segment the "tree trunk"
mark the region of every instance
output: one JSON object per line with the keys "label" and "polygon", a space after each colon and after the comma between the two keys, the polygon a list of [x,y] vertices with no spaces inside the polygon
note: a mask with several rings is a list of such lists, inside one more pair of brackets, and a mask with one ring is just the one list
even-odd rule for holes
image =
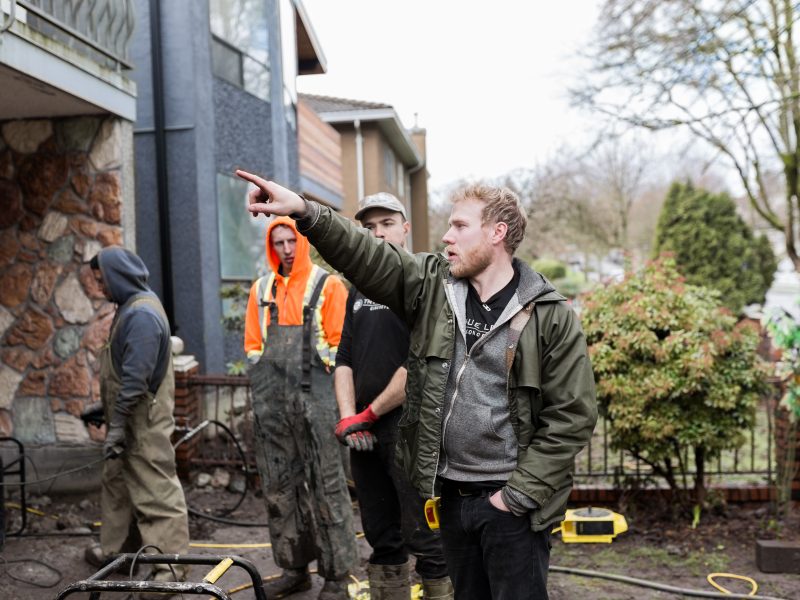
{"label": "tree trunk", "polygon": [[705,449],[699,446],[695,448],[695,462],[696,470],[694,490],[695,492],[695,502],[701,506],[704,506],[707,492],[704,479],[705,471]]}
{"label": "tree trunk", "polygon": [[779,404],[775,409],[775,425],[774,436],[775,440],[776,470],[775,480],[777,495],[778,510],[786,515],[791,507],[793,484],[800,484],[800,438],[798,438],[798,422],[792,419],[788,410]]}

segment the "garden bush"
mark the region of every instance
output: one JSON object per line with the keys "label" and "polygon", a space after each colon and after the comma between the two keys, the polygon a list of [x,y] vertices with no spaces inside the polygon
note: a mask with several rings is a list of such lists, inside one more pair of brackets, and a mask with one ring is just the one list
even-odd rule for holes
{"label": "garden bush", "polygon": [[567,274],[567,266],[562,262],[554,259],[544,258],[534,260],[532,264],[534,269],[543,275],[552,282],[552,281],[565,278]]}
{"label": "garden bush", "polygon": [[[718,292],[686,283],[678,273],[673,260],[663,259],[648,264],[641,272],[629,275],[621,282],[597,289],[585,297],[582,319],[597,382],[598,404],[608,419],[613,448],[626,450],[646,463],[676,491],[688,490],[689,473],[694,466],[693,485],[696,501],[701,504],[705,498],[704,467],[723,450],[740,446],[754,421],[757,400],[765,388],[766,369],[756,352],[760,336],[753,326],[739,325],[729,311],[721,307]],[[693,465],[686,464],[687,453]]]}

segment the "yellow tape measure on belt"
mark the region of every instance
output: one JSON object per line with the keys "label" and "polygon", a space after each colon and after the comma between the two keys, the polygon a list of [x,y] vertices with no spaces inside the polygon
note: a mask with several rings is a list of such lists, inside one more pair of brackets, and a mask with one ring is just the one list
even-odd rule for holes
{"label": "yellow tape measure on belt", "polygon": [[424,506],[425,517],[428,525],[431,530],[436,530],[440,529],[439,514],[440,497],[436,497],[426,500],[425,507]]}

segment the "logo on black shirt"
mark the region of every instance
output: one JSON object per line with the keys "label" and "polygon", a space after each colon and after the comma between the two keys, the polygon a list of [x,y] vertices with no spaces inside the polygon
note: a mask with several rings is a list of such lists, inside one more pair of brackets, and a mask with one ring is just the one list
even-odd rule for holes
{"label": "logo on black shirt", "polygon": [[370,311],[381,310],[388,308],[384,305],[376,303],[368,299],[356,299],[353,305],[353,311],[354,313],[358,311],[363,307],[368,307]]}
{"label": "logo on black shirt", "polygon": [[479,321],[472,318],[466,318],[466,336],[468,337],[472,336],[478,339],[493,329],[495,325]]}

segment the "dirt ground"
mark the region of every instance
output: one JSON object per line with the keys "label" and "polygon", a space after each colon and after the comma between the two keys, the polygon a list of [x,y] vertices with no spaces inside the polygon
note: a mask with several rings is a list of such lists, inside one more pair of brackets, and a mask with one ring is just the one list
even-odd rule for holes
{"label": "dirt ground", "polygon": [[[713,514],[704,514],[696,528],[692,528],[690,518],[675,517],[667,506],[659,507],[651,503],[646,507],[625,506],[629,530],[610,544],[564,544],[556,534],[553,539],[551,565],[619,574],[674,586],[714,592],[706,577],[709,572],[728,572],[751,577],[757,581],[759,595],[795,600],[800,598],[800,575],[759,573],[755,563],[755,540],[777,538],[800,541],[800,509],[796,506],[787,520],[778,521],[768,507],[758,505],[721,507]],[[91,541],[91,537],[62,535],[71,532],[89,532],[85,527],[100,518],[97,498],[30,498],[28,503],[45,514],[29,514],[26,537],[7,537],[0,560],[0,600],[52,600],[67,584],[85,578],[95,571],[83,561],[83,550]],[[552,572],[549,583],[551,600],[570,600],[588,598],[595,600],[662,600],[681,596],[636,586],[583,576]],[[191,517],[191,543],[240,544],[266,544],[268,540],[267,528],[228,525]],[[238,554],[254,562],[264,577],[278,573],[269,548],[227,548],[214,549],[193,547],[191,552],[201,554]],[[195,510],[208,511],[234,504],[238,496],[227,491],[209,488],[186,490],[189,503]],[[230,518],[258,523],[265,521],[266,515],[262,500],[249,492],[243,504]],[[250,581],[242,570],[231,569],[217,583],[223,590],[232,590]],[[363,580],[370,549],[363,538],[359,540],[360,564],[354,576]],[[750,585],[736,580],[718,580],[734,593],[748,594]],[[315,576],[312,591],[292,596],[298,600],[314,600],[321,586],[321,579]],[[13,531],[19,519],[19,511],[8,507],[9,528]],[[232,594],[235,600],[254,598],[252,589],[245,589]],[[200,581],[208,569],[195,566],[189,580]],[[126,594],[115,594],[102,597],[124,599]],[[86,598],[87,594],[74,594],[71,598]],[[40,560],[55,571],[29,559]],[[357,527],[361,523],[355,506]]]}

